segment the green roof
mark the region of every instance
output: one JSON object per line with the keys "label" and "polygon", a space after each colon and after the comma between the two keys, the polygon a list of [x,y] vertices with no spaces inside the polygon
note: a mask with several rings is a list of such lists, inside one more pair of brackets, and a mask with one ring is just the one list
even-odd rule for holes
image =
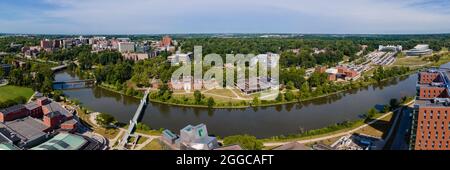
{"label": "green roof", "polygon": [[86,144],[87,142],[85,139],[80,136],[75,135],[67,133],[60,133],[48,141],[37,146],[33,148],[30,149],[33,150],[78,150]]}
{"label": "green roof", "polygon": [[12,144],[8,143],[1,143],[0,146],[0,150],[19,150],[19,148],[18,148]]}

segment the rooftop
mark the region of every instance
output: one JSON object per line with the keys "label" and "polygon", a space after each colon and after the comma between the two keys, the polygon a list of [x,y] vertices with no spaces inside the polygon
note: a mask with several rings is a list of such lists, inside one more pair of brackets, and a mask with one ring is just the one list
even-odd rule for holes
{"label": "rooftop", "polygon": [[35,147],[31,148],[31,150],[78,150],[82,148],[87,142],[83,137],[67,133],[60,133],[52,138],[48,141],[41,144]]}
{"label": "rooftop", "polygon": [[13,121],[6,122],[2,124],[0,124],[0,129],[2,126],[7,129],[11,132],[16,134],[22,141],[28,141],[36,139],[46,135],[44,131],[48,129],[48,127],[46,126],[40,121],[30,117],[26,117],[21,119],[17,119]]}
{"label": "rooftop", "polygon": [[0,143],[0,150],[19,150],[19,148],[14,145],[10,143]]}
{"label": "rooftop", "polygon": [[5,115],[9,114],[9,113],[17,111],[21,109],[24,109],[25,108],[24,105],[20,104],[19,105],[15,105],[7,108],[1,109],[0,112],[1,112]]}

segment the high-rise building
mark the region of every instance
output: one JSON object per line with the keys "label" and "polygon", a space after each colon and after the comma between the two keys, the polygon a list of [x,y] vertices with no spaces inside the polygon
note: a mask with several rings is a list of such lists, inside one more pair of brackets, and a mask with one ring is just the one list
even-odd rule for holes
{"label": "high-rise building", "polygon": [[420,72],[417,87],[417,95],[413,111],[410,144],[410,149],[419,150],[450,150],[449,141],[450,143],[450,118],[447,113],[450,113],[450,102],[448,70],[432,69],[424,72]]}
{"label": "high-rise building", "polygon": [[118,45],[118,51],[122,53],[129,52],[134,52],[135,50],[135,44],[132,42],[119,42]]}

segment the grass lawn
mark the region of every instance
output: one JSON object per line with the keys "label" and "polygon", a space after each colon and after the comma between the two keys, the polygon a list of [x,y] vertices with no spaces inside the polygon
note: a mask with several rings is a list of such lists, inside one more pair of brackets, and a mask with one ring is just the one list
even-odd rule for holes
{"label": "grass lawn", "polygon": [[163,148],[161,144],[160,143],[159,139],[155,139],[153,140],[148,144],[144,147],[143,146],[142,150],[163,150]]}
{"label": "grass lawn", "polygon": [[368,126],[357,131],[355,132],[357,133],[364,134],[376,137],[383,138],[384,138],[390,128],[392,124],[392,122],[393,114],[390,114],[371,125]]}
{"label": "grass lawn", "polygon": [[28,99],[33,95],[34,91],[30,88],[14,86],[7,85],[5,86],[0,87],[0,102],[3,102],[7,100],[16,98],[17,97],[22,96]]}
{"label": "grass lawn", "polygon": [[407,66],[411,67],[423,65],[428,63],[428,61],[423,61],[423,57],[411,56],[407,57],[397,58],[393,65],[396,66]]}

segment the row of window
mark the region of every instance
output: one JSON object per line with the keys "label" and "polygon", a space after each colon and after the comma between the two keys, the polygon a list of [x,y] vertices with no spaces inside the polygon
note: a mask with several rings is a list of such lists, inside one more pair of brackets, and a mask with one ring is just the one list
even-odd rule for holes
{"label": "row of window", "polygon": [[[438,146],[437,144],[437,148],[441,149],[443,146],[442,141],[439,141]],[[436,148],[435,141],[432,141],[431,144],[431,148]],[[449,147],[449,141],[446,141],[445,144],[445,148],[448,149]],[[424,148],[427,148],[428,146],[428,141],[425,141],[424,144]],[[420,147],[422,146],[422,142],[420,139],[418,142],[418,146]]]}
{"label": "row of window", "polygon": [[[432,118],[433,120],[434,113],[433,109],[432,111],[431,109],[429,115],[431,120]],[[440,120],[441,113],[441,112],[442,111],[438,110],[436,115],[438,120],[439,118]],[[427,117],[427,110],[424,110],[423,114],[423,118],[426,119]],[[444,112],[444,119],[447,119],[448,113],[448,112],[446,109]]]}

